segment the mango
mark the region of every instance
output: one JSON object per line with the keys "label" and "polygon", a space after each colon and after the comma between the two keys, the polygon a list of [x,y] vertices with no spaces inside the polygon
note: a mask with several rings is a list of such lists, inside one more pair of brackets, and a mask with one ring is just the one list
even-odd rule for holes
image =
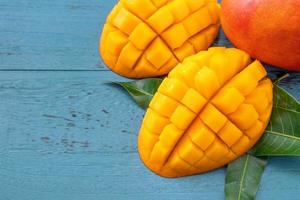
{"label": "mango", "polygon": [[104,26],[99,46],[99,50],[103,60],[108,67],[114,72],[126,77],[135,78],[139,78],[160,76],[166,74],[186,57],[208,48],[212,43],[217,35],[220,26],[219,17],[220,7],[216,0],[120,0],[116,5],[108,16]]}
{"label": "mango", "polygon": [[251,61],[249,55],[243,51],[233,48],[215,47],[186,58],[173,69],[163,81],[150,103],[141,126],[138,139],[138,149],[141,160],[151,170],[160,176],[169,177],[175,177],[191,175],[206,172],[221,167],[237,158],[249,150],[260,138],[269,121],[272,108],[272,81],[266,77],[267,73],[259,61]]}
{"label": "mango", "polygon": [[235,46],[249,53],[252,57],[272,65],[293,71],[300,71],[300,0],[286,0],[282,1],[278,0],[222,0],[221,23],[226,35]]}

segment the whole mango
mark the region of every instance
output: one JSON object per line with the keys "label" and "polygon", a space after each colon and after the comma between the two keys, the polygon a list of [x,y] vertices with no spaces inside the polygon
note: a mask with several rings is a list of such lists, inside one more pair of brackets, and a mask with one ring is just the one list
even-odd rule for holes
{"label": "whole mango", "polygon": [[115,72],[123,76],[134,78],[151,77],[167,74],[172,68],[186,57],[208,48],[214,40],[217,34],[220,25],[219,18],[219,14],[220,8],[216,0],[120,0],[110,13],[104,26],[100,42],[100,52],[105,63]]}
{"label": "whole mango", "polygon": [[205,172],[222,166],[242,155],[252,147],[261,136],[268,123],[272,108],[272,82],[266,76],[266,71],[259,61],[251,62],[249,55],[243,51],[233,48],[214,47],[187,58],[175,67],[163,81],[153,98],[147,110],[139,133],[138,146],[140,157],[146,166],[159,175],[166,177],[174,177],[190,175]]}
{"label": "whole mango", "polygon": [[226,35],[232,42],[235,46],[249,53],[251,56],[269,64],[290,70],[296,71],[300,71],[300,0],[223,0],[222,3],[221,20],[222,26]]}

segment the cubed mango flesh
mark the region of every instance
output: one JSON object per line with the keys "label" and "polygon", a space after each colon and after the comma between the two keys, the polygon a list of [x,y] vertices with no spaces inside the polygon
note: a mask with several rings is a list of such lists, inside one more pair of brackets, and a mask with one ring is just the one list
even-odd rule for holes
{"label": "cubed mango flesh", "polygon": [[214,47],[187,58],[175,67],[163,81],[151,102],[142,124],[139,136],[138,149],[141,159],[147,167],[157,174],[166,177],[173,177],[184,176],[206,172],[225,165],[246,152],[256,143],[261,136],[269,121],[272,105],[272,82],[266,76],[266,71],[259,61],[252,61],[247,53],[234,48],[226,48]]}
{"label": "cubed mango flesh", "polygon": [[105,64],[112,70],[122,76],[133,78],[140,78],[160,76],[166,74],[185,58],[209,47],[216,37],[220,26],[219,15],[220,7],[217,0],[155,0],[120,0],[116,5],[108,16],[104,26],[99,45],[99,50]]}

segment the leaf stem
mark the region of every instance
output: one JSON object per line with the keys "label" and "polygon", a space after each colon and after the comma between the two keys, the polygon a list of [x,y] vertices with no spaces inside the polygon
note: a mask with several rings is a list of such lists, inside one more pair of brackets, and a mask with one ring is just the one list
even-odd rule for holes
{"label": "leaf stem", "polygon": [[290,74],[286,73],[286,74],[282,76],[276,80],[275,79],[274,84],[278,85],[282,80],[290,76]]}

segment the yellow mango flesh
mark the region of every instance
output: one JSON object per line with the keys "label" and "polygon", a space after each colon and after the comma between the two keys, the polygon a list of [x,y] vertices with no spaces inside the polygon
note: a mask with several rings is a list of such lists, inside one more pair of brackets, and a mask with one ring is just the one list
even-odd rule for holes
{"label": "yellow mango flesh", "polygon": [[120,0],[110,13],[104,26],[99,46],[99,50],[103,59],[107,66],[120,75],[133,78],[152,77],[166,74],[186,57],[208,48],[214,40],[217,35],[219,27],[219,12],[220,8],[216,0]]}
{"label": "yellow mango flesh", "polygon": [[138,142],[138,149],[141,159],[147,167],[157,174],[166,177],[175,177],[184,176],[206,172],[222,166],[237,158],[246,152],[258,141],[267,125],[270,117],[272,105],[272,82],[266,76],[266,71],[259,61],[251,61],[248,54],[240,50],[233,48],[214,47],[189,57],[175,67],[163,81],[151,102],[147,111],[140,130]]}

